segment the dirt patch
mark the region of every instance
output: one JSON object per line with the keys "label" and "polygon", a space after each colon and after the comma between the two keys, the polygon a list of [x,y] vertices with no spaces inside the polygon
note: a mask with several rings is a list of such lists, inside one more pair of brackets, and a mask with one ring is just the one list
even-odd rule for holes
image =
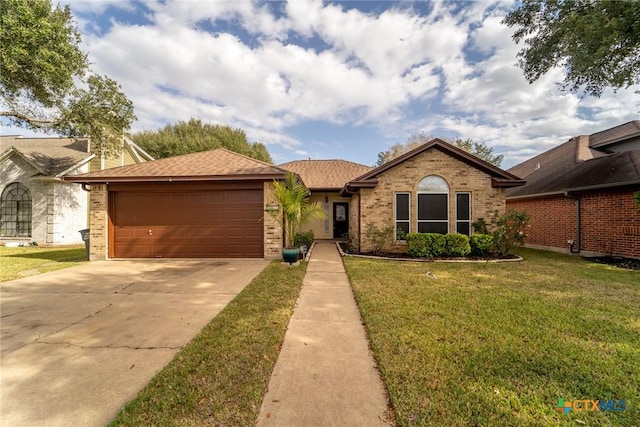
{"label": "dirt patch", "polygon": [[640,260],[636,259],[621,257],[609,256],[604,257],[582,257],[586,260],[592,262],[601,264],[605,264],[615,266],[621,268],[636,270],[640,270]]}

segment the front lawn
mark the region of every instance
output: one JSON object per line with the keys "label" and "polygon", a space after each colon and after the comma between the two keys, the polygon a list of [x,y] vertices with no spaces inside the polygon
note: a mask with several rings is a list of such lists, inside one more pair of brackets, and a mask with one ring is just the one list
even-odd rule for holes
{"label": "front lawn", "polygon": [[273,262],[241,292],[190,342],[181,350],[170,364],[157,374],[138,396],[125,407],[111,425],[118,426],[249,426],[254,424],[273,368],[277,360],[288,323],[301,287],[307,263],[294,267],[285,266],[280,262]]}
{"label": "front lawn", "polygon": [[[517,253],[525,258],[525,262],[493,264],[404,263],[345,257],[344,262],[396,415],[398,425],[476,425],[480,426],[601,425],[637,426],[640,414],[640,272],[587,262],[578,258],[549,252],[521,249]],[[614,400],[619,410],[622,399],[627,409],[623,411],[570,411],[565,415],[554,409],[561,397],[566,403],[578,400]],[[575,406],[593,409],[593,402]]]}
{"label": "front lawn", "polygon": [[15,279],[29,275],[40,274],[46,272],[74,266],[86,261],[86,252],[84,246],[45,247],[33,246],[11,248],[0,246],[0,281],[6,281]]}

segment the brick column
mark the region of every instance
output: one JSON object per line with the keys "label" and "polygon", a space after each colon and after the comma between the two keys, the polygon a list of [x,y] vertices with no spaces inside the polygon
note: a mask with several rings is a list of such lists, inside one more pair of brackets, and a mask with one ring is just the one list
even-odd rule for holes
{"label": "brick column", "polygon": [[267,205],[277,203],[273,195],[273,182],[264,182],[264,214],[263,218],[264,230],[264,259],[277,259],[282,257],[283,238],[283,232],[281,222],[278,221],[282,213],[280,205],[279,208],[279,215],[276,217],[267,212]]}
{"label": "brick column", "polygon": [[89,217],[90,237],[90,260],[103,260],[107,259],[108,251],[108,193],[106,184],[95,184],[90,186],[91,190],[90,195],[90,213]]}

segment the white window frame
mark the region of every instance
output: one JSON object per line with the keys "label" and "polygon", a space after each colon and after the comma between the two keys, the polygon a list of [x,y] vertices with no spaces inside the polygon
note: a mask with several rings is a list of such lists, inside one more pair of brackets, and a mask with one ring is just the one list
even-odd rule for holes
{"label": "white window frame", "polygon": [[[445,183],[447,187],[447,191],[417,191],[416,200],[416,231],[420,232],[419,231],[421,223],[446,223],[447,234],[450,230],[450,187],[448,182],[442,177],[438,175],[428,175],[421,180],[418,184],[418,188],[420,187],[420,183],[427,178],[431,177],[435,177],[441,179]],[[446,195],[446,220],[420,220],[419,212],[420,210],[420,194],[431,195],[439,195],[443,194]]]}
{"label": "white window frame", "polygon": [[[407,233],[411,232],[411,226],[410,228],[411,220],[411,192],[395,192],[394,195],[394,239],[397,241],[406,241],[406,239],[401,240],[397,238],[398,234],[398,223],[407,223],[409,230]],[[401,220],[397,219],[397,215],[398,195],[408,195],[408,202],[407,211],[410,217],[406,220],[402,219]]]}

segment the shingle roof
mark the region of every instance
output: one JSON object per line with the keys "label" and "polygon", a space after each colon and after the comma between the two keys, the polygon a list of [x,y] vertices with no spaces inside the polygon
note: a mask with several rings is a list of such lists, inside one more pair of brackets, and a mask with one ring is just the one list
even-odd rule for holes
{"label": "shingle roof", "polygon": [[[634,121],[605,131],[599,132],[588,137],[575,137],[564,143],[509,169],[508,171],[523,177],[527,182],[523,187],[507,189],[507,198],[517,198],[532,197],[556,194],[561,194],[565,192],[630,185],[640,185],[640,150],[632,150],[615,153],[607,153],[593,148],[593,140],[602,147],[613,142],[623,141],[627,138],[635,138],[640,122]],[[589,150],[588,155],[594,157],[587,160],[581,160],[578,155],[582,138],[586,138],[588,145],[581,148]]]}
{"label": "shingle roof", "polygon": [[398,165],[411,158],[431,149],[439,150],[491,176],[493,187],[510,187],[523,185],[524,181],[517,176],[479,158],[438,138],[435,138],[400,156],[364,174],[353,179],[344,186],[341,192],[343,194],[353,194],[358,188],[375,187],[378,175]]}
{"label": "shingle roof", "polygon": [[279,165],[279,167],[295,173],[299,175],[309,190],[339,190],[348,182],[357,177],[371,170],[372,168],[364,165],[343,160],[313,160],[309,159],[289,162]]}
{"label": "shingle roof", "polygon": [[286,171],[277,167],[225,149],[220,148],[213,150],[160,159],[143,163],[104,170],[65,178],[67,180],[75,182],[117,182],[174,181],[232,180],[245,179],[276,179],[284,177]]}
{"label": "shingle roof", "polygon": [[593,134],[589,136],[589,145],[594,148],[599,148],[619,141],[625,139],[640,137],[640,120],[634,120],[612,128],[599,132]]}
{"label": "shingle roof", "polygon": [[88,152],[88,143],[86,139],[59,138],[25,138],[18,136],[0,136],[0,149],[3,158],[14,152],[20,155],[38,170],[38,175],[42,176],[55,177],[82,163],[91,159],[94,156]]}

